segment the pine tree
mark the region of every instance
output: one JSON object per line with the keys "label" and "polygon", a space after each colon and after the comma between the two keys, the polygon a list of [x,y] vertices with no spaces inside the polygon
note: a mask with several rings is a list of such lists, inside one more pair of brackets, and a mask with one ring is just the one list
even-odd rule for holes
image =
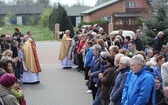
{"label": "pine tree", "polygon": [[59,23],[60,25],[60,31],[70,30],[71,34],[71,37],[74,35],[72,22],[71,21],[69,17],[68,18],[67,13],[64,7],[63,7],[59,4],[58,3],[58,8],[53,8],[53,13],[50,15],[49,20],[49,27],[54,33],[54,29],[56,28],[54,28],[56,23]]}
{"label": "pine tree", "polygon": [[164,3],[159,3],[157,7],[153,9],[152,16],[152,18],[148,19],[147,18],[143,18],[142,21],[145,25],[147,28],[148,29],[144,28],[142,29],[145,34],[144,38],[146,42],[149,42],[147,43],[151,42],[151,44],[159,31],[163,31],[165,34],[163,40],[164,44],[168,43],[167,42],[168,36],[168,9],[167,5],[162,4]]}
{"label": "pine tree", "polygon": [[53,11],[49,17],[49,29],[53,31],[54,33],[55,31],[55,26],[57,19],[56,19],[58,14],[57,10],[58,11],[57,7],[53,7]]}

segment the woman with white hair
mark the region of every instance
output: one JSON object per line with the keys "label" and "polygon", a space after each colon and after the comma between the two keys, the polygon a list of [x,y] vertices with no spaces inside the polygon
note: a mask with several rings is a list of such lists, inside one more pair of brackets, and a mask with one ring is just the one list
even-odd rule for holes
{"label": "woman with white hair", "polygon": [[109,47],[109,51],[110,55],[114,56],[119,53],[119,48],[120,47],[116,46],[113,45]]}
{"label": "woman with white hair", "polygon": [[91,84],[90,88],[92,91],[92,95],[94,101],[98,88],[96,87],[95,86],[96,82],[97,84],[98,78],[98,74],[100,73],[101,59],[100,53],[101,51],[102,50],[100,45],[96,44],[93,46],[93,51],[94,55],[91,63],[91,68],[89,72],[88,71],[88,76],[89,76],[91,80]]}
{"label": "woman with white hair", "polygon": [[116,78],[115,81],[114,87],[110,95],[110,101],[114,102],[114,105],[121,105],[121,101],[122,93],[126,79],[130,70],[130,58],[126,56],[124,56],[120,58],[119,67],[119,73]]}
{"label": "woman with white hair", "polygon": [[7,50],[3,52],[1,60],[10,60],[14,63],[18,61],[20,59],[18,57],[14,58],[12,58],[13,54],[14,53],[10,50]]}
{"label": "woman with white hair", "polygon": [[146,63],[142,55],[139,54],[132,57],[130,62],[131,68],[132,71],[130,72],[125,83],[124,90],[123,88],[122,101],[122,105],[135,105],[133,104],[141,105],[145,105],[149,104],[151,105],[155,105],[155,95],[156,91],[155,84],[155,80],[154,76],[152,72],[148,71],[145,63]]}
{"label": "woman with white hair", "polygon": [[[110,82],[110,89],[109,93],[111,94],[115,84],[115,80],[116,78],[119,73],[119,66],[120,58],[123,57],[124,57],[124,55],[120,53],[119,53],[115,55],[114,66],[115,64],[115,71],[111,77]],[[113,105],[113,103],[111,100],[109,105]]]}
{"label": "woman with white hair", "polygon": [[12,60],[13,52],[11,50],[7,50],[3,52],[1,60]]}

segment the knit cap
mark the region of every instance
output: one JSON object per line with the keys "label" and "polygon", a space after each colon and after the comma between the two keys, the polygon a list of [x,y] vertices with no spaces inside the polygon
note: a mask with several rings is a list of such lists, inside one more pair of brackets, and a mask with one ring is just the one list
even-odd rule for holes
{"label": "knit cap", "polygon": [[16,77],[12,74],[7,73],[3,75],[0,77],[0,84],[5,87],[9,87],[13,86],[16,82]]}

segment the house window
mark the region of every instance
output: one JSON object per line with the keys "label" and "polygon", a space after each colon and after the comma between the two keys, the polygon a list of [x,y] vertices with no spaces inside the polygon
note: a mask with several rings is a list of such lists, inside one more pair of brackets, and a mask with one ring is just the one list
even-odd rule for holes
{"label": "house window", "polygon": [[102,20],[106,20],[110,22],[108,23],[112,23],[112,17],[108,16],[104,16],[103,15]]}
{"label": "house window", "polygon": [[81,22],[81,17],[76,17],[76,28]]}
{"label": "house window", "polygon": [[131,19],[131,24],[134,25],[135,23],[135,19]]}
{"label": "house window", "polygon": [[154,0],[149,0],[150,3],[154,2],[152,1]]}
{"label": "house window", "polygon": [[90,18],[89,16],[85,16],[86,22],[89,22],[90,21],[89,17]]}
{"label": "house window", "polygon": [[129,1],[127,2],[126,3],[126,8],[136,8],[136,1]]}
{"label": "house window", "polygon": [[126,2],[126,8],[129,8],[129,2]]}
{"label": "house window", "polygon": [[127,24],[128,25],[129,24],[129,20],[127,19],[122,19],[122,24]]}

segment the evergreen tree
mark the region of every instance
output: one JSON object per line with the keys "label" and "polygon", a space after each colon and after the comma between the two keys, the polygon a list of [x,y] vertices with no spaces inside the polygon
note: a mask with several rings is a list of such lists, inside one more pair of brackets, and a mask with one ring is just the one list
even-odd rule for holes
{"label": "evergreen tree", "polygon": [[57,19],[58,12],[56,11],[58,11],[57,7],[53,7],[53,11],[49,17],[49,29],[53,31],[54,33],[55,31],[55,24],[57,20],[56,17]]}
{"label": "evergreen tree", "polygon": [[167,42],[168,36],[168,9],[167,5],[164,5],[163,3],[159,3],[157,7],[153,9],[152,16],[152,18],[148,19],[147,18],[143,18],[142,21],[145,25],[148,28],[143,28],[142,31],[143,31],[145,35],[144,37],[144,41],[149,43],[150,42],[152,43],[154,39],[159,31],[163,31],[165,34],[163,40],[164,44],[168,43]]}
{"label": "evergreen tree", "polygon": [[64,7],[63,7],[59,4],[58,3],[58,8],[53,8],[53,13],[50,15],[49,20],[49,27],[53,32],[55,28],[54,28],[56,23],[59,23],[60,25],[60,31],[70,30],[71,34],[71,37],[74,35],[72,22],[71,21],[69,17],[68,18],[67,13]]}

